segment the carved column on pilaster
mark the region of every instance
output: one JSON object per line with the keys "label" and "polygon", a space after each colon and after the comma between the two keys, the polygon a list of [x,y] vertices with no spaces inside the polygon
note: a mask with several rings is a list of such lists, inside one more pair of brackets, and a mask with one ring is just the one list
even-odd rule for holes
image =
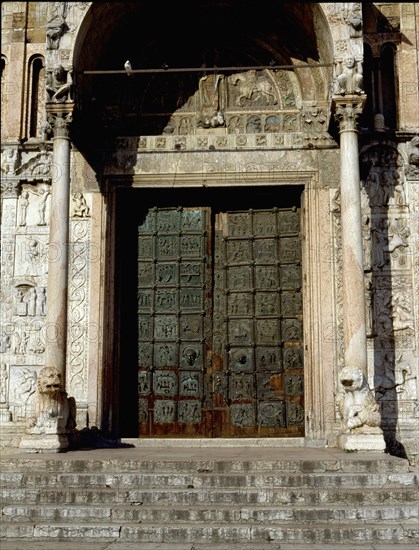
{"label": "carved column on pilaster", "polygon": [[46,364],[58,369],[64,382],[65,374],[67,320],[68,261],[69,219],[70,187],[70,150],[69,127],[71,120],[71,111],[68,104],[48,112],[48,120],[51,125],[53,133],[53,154],[52,177],[50,232],[47,298],[47,331]]}
{"label": "carved column on pilaster", "polygon": [[367,382],[367,345],[363,258],[363,246],[357,122],[366,98],[362,95],[347,95],[334,98],[335,115],[340,131],[341,171],[341,209],[342,243],[344,355],[345,365],[338,377],[342,388],[340,403],[343,422],[343,432],[338,438],[338,445],[347,450],[385,450],[385,445],[380,425],[381,419],[378,406]]}
{"label": "carved column on pilaster", "polygon": [[67,316],[68,268],[69,221],[70,185],[70,148],[69,127],[72,115],[72,103],[51,103],[46,105],[49,132],[53,134],[53,158],[51,170],[51,203],[47,293],[46,328],[46,366],[39,375],[35,403],[35,415],[28,429],[28,435],[21,440],[20,448],[28,452],[61,452],[69,446],[68,434],[75,429],[75,401],[67,397],[65,389]]}
{"label": "carved column on pilaster", "polygon": [[339,124],[340,134],[341,166],[341,212],[342,234],[343,282],[344,338],[345,365],[359,368],[363,374],[367,375],[367,350],[364,289],[362,224],[361,219],[361,204],[357,126],[357,119],[362,111],[363,101],[361,97],[353,100],[335,100],[336,110],[335,115]]}

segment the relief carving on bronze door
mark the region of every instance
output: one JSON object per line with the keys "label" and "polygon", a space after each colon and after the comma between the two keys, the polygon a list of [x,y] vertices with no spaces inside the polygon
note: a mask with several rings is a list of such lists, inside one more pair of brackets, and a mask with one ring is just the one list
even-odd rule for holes
{"label": "relief carving on bronze door", "polygon": [[209,208],[154,208],[149,210],[138,230],[138,365],[139,427],[140,436],[251,437],[262,436],[301,436],[304,432],[303,340],[301,286],[301,247],[298,209],[255,210],[211,213]]}

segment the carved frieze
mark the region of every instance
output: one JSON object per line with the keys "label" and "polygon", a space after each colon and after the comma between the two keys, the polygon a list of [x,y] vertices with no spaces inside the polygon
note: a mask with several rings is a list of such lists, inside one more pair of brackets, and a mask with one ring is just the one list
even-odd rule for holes
{"label": "carved frieze", "polygon": [[73,216],[70,222],[71,245],[69,249],[69,277],[67,345],[67,387],[78,402],[85,402],[87,398],[86,394],[88,375],[87,371],[89,340],[89,320],[88,313],[91,248],[91,218],[83,216],[77,217]]}

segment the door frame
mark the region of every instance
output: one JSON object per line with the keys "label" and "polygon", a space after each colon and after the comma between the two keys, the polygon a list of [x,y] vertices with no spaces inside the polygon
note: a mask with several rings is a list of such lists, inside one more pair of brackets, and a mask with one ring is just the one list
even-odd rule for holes
{"label": "door frame", "polygon": [[[226,181],[225,174],[212,174],[211,181],[205,185],[216,189],[267,186],[275,189],[290,186],[304,186],[301,196],[302,223],[301,228],[303,288],[304,352],[305,439],[305,445],[323,446],[335,427],[335,406],[334,385],[330,382],[334,375],[337,351],[335,328],[337,324],[334,259],[333,255],[334,241],[331,204],[336,190],[318,185],[318,171],[307,172],[268,173],[256,181],[252,175],[241,177],[239,181]],[[115,305],[116,288],[115,281],[116,199],[118,190],[132,188],[193,190],[203,187],[201,178],[174,186],[172,181],[162,181],[159,185],[144,176],[107,178],[104,187],[105,191],[103,196],[107,207],[104,218],[103,256],[109,269],[104,269],[102,303],[104,335],[102,348],[103,368],[98,377],[98,403],[101,413],[101,428],[116,437],[126,437],[119,431],[119,380],[115,366],[118,349],[118,309]],[[325,249],[329,252],[327,258],[323,258]]]}

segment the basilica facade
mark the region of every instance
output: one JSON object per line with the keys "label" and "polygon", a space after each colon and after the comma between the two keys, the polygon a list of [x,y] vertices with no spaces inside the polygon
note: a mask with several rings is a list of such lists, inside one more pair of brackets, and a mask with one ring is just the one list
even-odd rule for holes
{"label": "basilica facade", "polygon": [[256,7],[231,0],[224,2],[186,2],[166,6],[148,2],[2,2],[0,439],[2,448],[34,452],[66,450],[81,432],[97,427],[105,438],[135,442],[152,439],[201,439],[223,442],[268,440],[296,446],[336,446],[351,451],[385,451],[415,462],[418,450],[419,288],[419,125],[418,41],[419,7],[414,3],[312,3],[263,0]]}

